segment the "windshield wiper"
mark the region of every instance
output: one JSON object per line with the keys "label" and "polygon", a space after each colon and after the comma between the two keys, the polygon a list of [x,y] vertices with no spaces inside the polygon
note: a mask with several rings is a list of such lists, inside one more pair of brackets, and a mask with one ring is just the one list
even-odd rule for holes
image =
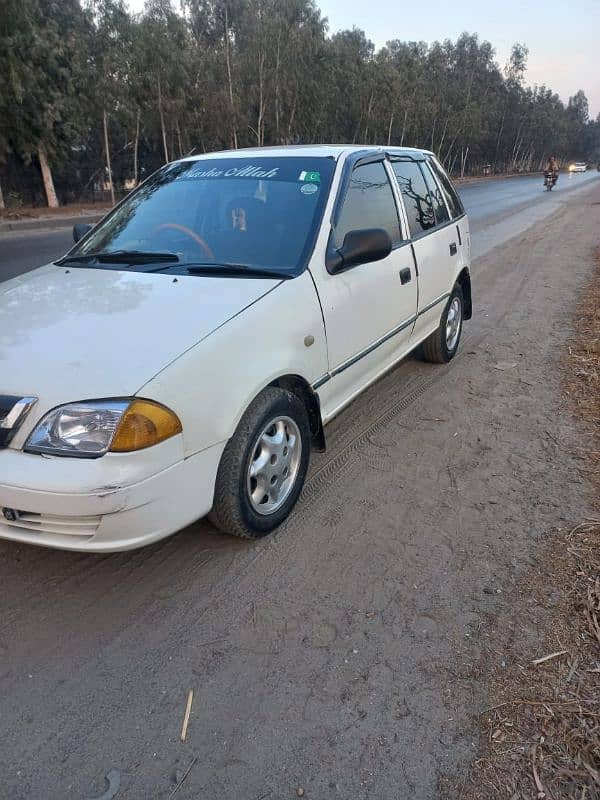
{"label": "windshield wiper", "polygon": [[152,263],[177,263],[180,259],[175,253],[165,252],[158,252],[134,250],[118,250],[110,252],[102,252],[87,254],[68,256],[56,262],[59,265],[82,263],[87,264],[95,262],[102,263],[127,264],[130,265]]}
{"label": "windshield wiper", "polygon": [[223,275],[257,277],[288,279],[293,276],[287,272],[255,267],[250,265],[233,263],[196,262],[194,263],[183,263],[178,265],[179,268],[185,269],[192,274],[213,275],[215,274],[222,277]]}

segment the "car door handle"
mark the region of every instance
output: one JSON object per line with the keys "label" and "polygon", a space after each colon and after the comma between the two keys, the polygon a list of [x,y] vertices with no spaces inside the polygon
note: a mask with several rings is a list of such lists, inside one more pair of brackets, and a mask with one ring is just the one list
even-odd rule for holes
{"label": "car door handle", "polygon": [[406,268],[401,270],[400,269],[399,276],[400,274],[401,284],[403,285],[411,281],[411,272],[410,268]]}
{"label": "car door handle", "polygon": [[457,244],[453,242],[449,245],[450,255],[453,256],[457,254]]}

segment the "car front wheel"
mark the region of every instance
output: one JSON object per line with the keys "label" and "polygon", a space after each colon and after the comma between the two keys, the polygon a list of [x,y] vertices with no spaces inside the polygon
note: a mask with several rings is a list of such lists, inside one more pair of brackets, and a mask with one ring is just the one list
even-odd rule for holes
{"label": "car front wheel", "polygon": [[225,448],[217,474],[213,508],[209,517],[215,526],[224,532],[244,538],[259,538],[268,534],[283,522],[294,506],[301,492],[309,464],[311,439],[308,416],[302,401],[293,393],[270,386],[256,398],[244,414],[233,436]]}

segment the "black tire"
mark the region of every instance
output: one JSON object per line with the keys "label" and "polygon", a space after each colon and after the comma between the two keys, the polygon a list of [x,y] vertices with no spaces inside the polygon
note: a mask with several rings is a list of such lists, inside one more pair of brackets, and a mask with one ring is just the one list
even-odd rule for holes
{"label": "black tire", "polygon": [[[213,508],[209,515],[211,522],[221,531],[241,538],[254,539],[266,536],[281,524],[291,512],[301,492],[309,465],[311,441],[310,424],[305,406],[295,394],[278,388],[268,387],[256,398],[245,412],[234,434],[226,446],[217,472]],[[301,447],[296,477],[283,504],[271,513],[263,514],[257,512],[252,503],[248,486],[248,472],[255,450],[256,441],[270,421],[279,417],[287,417],[294,422],[299,432]]]}
{"label": "black tire", "polygon": [[[462,290],[458,284],[453,289],[441,318],[439,327],[422,343],[422,353],[425,360],[432,363],[448,363],[454,356],[458,349],[460,341],[464,319],[464,299]],[[451,349],[448,346],[446,335],[446,329],[449,311],[456,299],[458,299],[460,306],[460,325],[457,338]]]}

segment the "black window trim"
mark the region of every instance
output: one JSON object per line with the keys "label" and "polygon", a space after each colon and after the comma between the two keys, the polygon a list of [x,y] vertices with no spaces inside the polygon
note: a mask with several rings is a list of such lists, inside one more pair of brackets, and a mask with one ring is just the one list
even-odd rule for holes
{"label": "black window trim", "polygon": [[364,149],[365,150],[356,151],[348,155],[343,165],[343,170],[342,175],[332,210],[330,221],[331,230],[333,230],[339,221],[339,216],[348,191],[352,173],[355,168],[362,165],[382,161],[385,159],[385,153],[376,150]]}
{"label": "black window trim", "polygon": [[[433,166],[430,168],[436,182],[440,188],[448,209],[451,219],[456,220],[460,219],[466,215],[465,209],[461,199],[449,176],[437,158],[433,154],[427,159]],[[453,217],[445,196],[444,188],[439,178],[438,171],[442,172],[448,180],[456,196],[461,213],[460,213]]]}
{"label": "black window trim", "polygon": [[[373,163],[383,163],[389,160],[386,151],[365,149],[349,154],[344,163],[342,176],[339,184],[330,219],[330,229],[327,246],[328,253],[333,246],[333,239],[335,228],[338,223],[341,210],[347,194],[353,172],[357,167]],[[392,194],[397,216],[400,239],[392,244],[392,252],[410,244],[410,238],[402,238],[410,230],[404,231],[403,208],[398,207],[398,201],[390,173],[385,170]],[[353,269],[360,265],[353,265],[347,269]],[[348,271],[345,268],[342,272]]]}
{"label": "black window trim", "polygon": [[448,219],[438,223],[435,205],[429,186],[426,173],[423,164],[427,165],[427,161],[424,162],[419,164],[419,168],[423,177],[424,182],[428,189],[429,194],[432,199],[432,205],[434,216],[436,222],[434,228],[435,229],[443,227],[448,221],[452,221],[452,215],[443,192],[438,182],[432,169],[429,167],[429,173],[433,181],[434,185],[437,189],[442,200],[443,207],[446,209]]}
{"label": "black window trim", "polygon": [[[403,193],[397,177],[394,172],[394,176],[403,205],[408,226],[407,231],[409,237],[408,241],[413,242],[435,232],[445,226],[446,223],[437,225],[427,230],[422,230],[420,233],[413,235],[411,231]],[[418,163],[426,161],[426,156],[418,157],[399,155],[390,159],[390,163],[397,162],[409,162],[417,164],[426,186],[427,186],[422,170]],[[435,212],[432,204],[432,209],[434,212],[434,220],[435,218]]]}
{"label": "black window trim", "polygon": [[[407,232],[409,236],[408,240],[401,242],[404,244],[416,241],[433,234],[449,225],[457,223],[467,215],[461,203],[462,213],[453,218],[442,191],[443,199],[449,214],[449,219],[443,223],[437,224],[428,230],[424,230],[414,235],[412,234],[409,226]],[[410,162],[418,164],[430,160],[433,156],[426,154],[418,154],[414,157],[410,155],[391,154],[387,154],[389,162]],[[394,174],[400,196],[405,212],[407,221],[408,217],[403,194],[396,175]],[[439,186],[435,172],[431,170],[437,185]],[[422,175],[422,169],[419,167]]]}

